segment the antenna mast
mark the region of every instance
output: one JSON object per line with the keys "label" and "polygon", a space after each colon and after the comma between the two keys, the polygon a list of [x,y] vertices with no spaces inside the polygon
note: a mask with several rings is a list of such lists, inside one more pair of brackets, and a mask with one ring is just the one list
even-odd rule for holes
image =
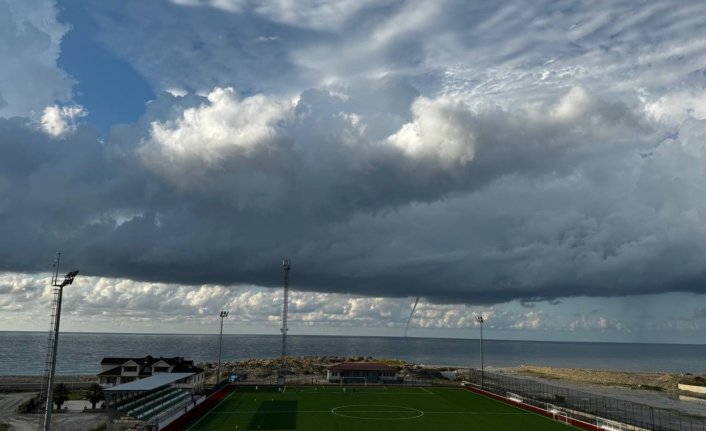
{"label": "antenna mast", "polygon": [[288,311],[288,299],[289,279],[290,263],[289,259],[284,259],[282,264],[284,272],[284,295],[282,319],[282,326],[281,330],[282,336],[281,362],[280,367],[280,371],[278,380],[278,384],[285,384],[286,355],[286,342],[288,329],[287,325]]}

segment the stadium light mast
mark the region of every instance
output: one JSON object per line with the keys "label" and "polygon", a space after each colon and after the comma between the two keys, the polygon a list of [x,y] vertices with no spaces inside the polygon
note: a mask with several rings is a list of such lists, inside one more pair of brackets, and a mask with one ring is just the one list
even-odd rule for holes
{"label": "stadium light mast", "polygon": [[220,321],[219,345],[218,356],[218,361],[217,376],[216,385],[220,384],[221,364],[222,343],[223,327],[223,322],[224,318],[228,316],[229,312],[227,311],[221,311],[219,315],[221,320]]}
{"label": "stadium light mast", "polygon": [[289,283],[290,259],[284,259],[282,264],[284,272],[284,293],[282,321],[282,329],[281,327],[282,336],[281,357],[280,372],[278,378],[278,384],[283,385],[285,382],[286,354],[286,342],[288,329],[287,325],[288,311],[288,295]]}
{"label": "stadium light mast", "polygon": [[39,424],[39,431],[49,431],[51,428],[51,420],[53,401],[53,389],[56,369],[61,309],[63,291],[63,287],[72,284],[75,277],[79,272],[78,270],[67,273],[63,280],[60,283],[58,277],[61,252],[58,252],[54,267],[54,273],[51,280],[51,286],[54,287],[51,319],[47,347],[47,356],[45,366],[45,372],[39,401],[40,405],[45,400],[43,420]]}
{"label": "stadium light mast", "polygon": [[480,326],[480,340],[479,338],[480,346],[480,354],[481,374],[480,385],[482,389],[484,386],[484,369],[483,346],[483,325],[486,320],[481,313],[481,315],[476,316],[476,321]]}

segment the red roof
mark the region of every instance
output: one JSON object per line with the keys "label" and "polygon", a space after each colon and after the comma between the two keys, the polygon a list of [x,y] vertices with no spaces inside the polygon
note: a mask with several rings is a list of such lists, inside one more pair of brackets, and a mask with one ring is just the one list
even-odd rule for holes
{"label": "red roof", "polygon": [[329,370],[338,371],[376,371],[395,372],[398,370],[393,367],[381,363],[367,362],[343,362],[329,367]]}

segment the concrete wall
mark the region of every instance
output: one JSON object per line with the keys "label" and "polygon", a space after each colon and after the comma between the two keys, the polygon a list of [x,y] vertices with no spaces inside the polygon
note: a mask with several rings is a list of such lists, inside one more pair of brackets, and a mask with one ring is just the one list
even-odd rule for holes
{"label": "concrete wall", "polygon": [[706,388],[705,386],[701,386],[682,384],[678,384],[678,389],[686,391],[695,393],[706,394]]}

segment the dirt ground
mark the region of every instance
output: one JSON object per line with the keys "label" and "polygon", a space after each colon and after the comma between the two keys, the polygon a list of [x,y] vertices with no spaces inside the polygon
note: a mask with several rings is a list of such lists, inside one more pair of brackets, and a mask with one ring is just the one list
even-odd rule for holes
{"label": "dirt ground", "polygon": [[612,371],[562,368],[528,365],[524,365],[509,369],[520,375],[585,383],[607,386],[613,386],[634,389],[676,392],[678,382],[685,378],[680,374],[670,373],[636,372]]}
{"label": "dirt ground", "polygon": [[706,402],[697,400],[691,401],[679,400],[677,384],[686,380],[693,380],[695,376],[684,376],[680,374],[668,373],[630,372],[561,368],[527,365],[517,367],[496,369],[492,371],[510,375],[515,375],[552,385],[589,392],[598,395],[616,398],[644,404],[659,408],[670,409],[701,416],[706,416]]}
{"label": "dirt ground", "polygon": [[[83,408],[87,403],[87,401],[67,401],[68,412],[54,413],[52,416],[52,429],[59,431],[86,431],[91,430],[105,423],[107,417],[105,413],[84,413]],[[39,414],[21,414],[17,413],[18,406],[35,394],[25,392],[21,393],[0,393],[0,422],[9,425],[9,431],[36,431],[40,418]]]}

